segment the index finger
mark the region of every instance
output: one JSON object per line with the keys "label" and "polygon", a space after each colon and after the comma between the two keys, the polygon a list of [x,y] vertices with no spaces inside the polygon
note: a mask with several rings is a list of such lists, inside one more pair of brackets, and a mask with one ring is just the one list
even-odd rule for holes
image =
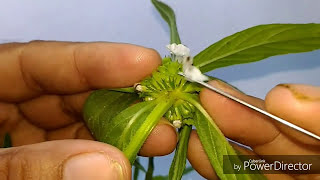
{"label": "index finger", "polygon": [[81,92],[97,88],[113,88],[130,86],[141,80],[152,72],[161,63],[161,59],[158,53],[154,50],[138,46],[128,44],[96,42],[92,43],[51,42],[38,41],[34,41],[29,43],[22,43],[6,44],[0,45],[0,101],[16,102],[25,100],[46,93],[65,94],[69,94]]}

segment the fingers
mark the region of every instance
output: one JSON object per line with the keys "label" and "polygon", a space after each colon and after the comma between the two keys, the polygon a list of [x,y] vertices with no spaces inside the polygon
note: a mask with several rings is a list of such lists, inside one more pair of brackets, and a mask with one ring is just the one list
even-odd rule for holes
{"label": "fingers", "polygon": [[[311,86],[307,85],[295,84],[281,84],[272,89],[266,96],[266,109],[270,112],[297,125],[306,129],[320,136],[320,87]],[[283,125],[277,124],[278,128],[280,128],[282,132],[297,140],[302,143],[307,144],[320,145],[320,142],[317,140]]]}
{"label": "fingers", "polygon": [[[264,144],[270,142],[278,136],[279,132],[272,122],[269,118],[223,96],[213,92],[207,89],[203,89],[200,94],[200,99],[203,106],[213,119],[218,126],[226,136],[234,140],[247,145],[251,146],[255,146],[260,144]],[[210,84],[231,94],[249,103],[257,106],[264,109],[264,103],[262,100],[252,97],[246,95],[236,90],[224,83],[220,81],[211,81]]]}
{"label": "fingers", "polygon": [[[200,93],[200,99],[203,105],[219,127],[226,136],[234,140],[249,146],[258,154],[265,155],[279,154],[284,155],[312,155],[319,154],[320,152],[318,147],[312,147],[316,144],[307,144],[297,140],[297,138],[288,137],[285,132],[279,131],[274,120],[269,119],[263,115],[235,102],[215,93],[205,89]],[[212,84],[223,90],[240,98],[253,105],[263,108],[265,106],[263,101],[246,95],[233,89],[229,86],[221,82],[215,81]],[[282,99],[278,100],[276,94],[270,93],[268,103],[269,101],[269,109],[273,102],[281,102],[279,106],[284,106],[283,102],[287,100]],[[279,92],[278,97],[286,97]],[[309,109],[306,113],[312,113]],[[278,112],[283,112],[283,109]],[[295,113],[295,110],[290,112]],[[313,106],[309,105],[309,106],[314,108]],[[271,98],[275,97],[275,99]],[[302,136],[300,135],[296,137]]]}
{"label": "fingers", "polygon": [[79,139],[94,140],[94,139],[92,135],[86,126],[83,122],[76,122],[78,123],[74,123],[65,127],[54,130],[52,130],[47,132],[47,140],[55,140],[72,139]]}
{"label": "fingers", "polygon": [[53,141],[31,145],[24,146],[16,148],[2,149],[0,151],[0,169],[2,170],[0,174],[0,179],[46,179],[51,180],[62,179],[66,180],[71,179],[121,179],[131,179],[131,170],[129,162],[119,150],[109,145],[93,141],[79,140],[63,140],[61,141]]}
{"label": "fingers", "polygon": [[[9,107],[0,109],[0,116],[2,113],[5,119],[2,127],[7,127],[3,132],[0,128],[0,135],[4,135],[5,132],[10,132],[14,146],[26,145],[25,144],[42,142],[48,140],[71,139],[93,139],[93,138],[83,122],[81,117],[82,108],[86,98],[89,94],[89,92],[63,96],[51,95],[41,96],[19,104],[19,109],[12,105]],[[157,156],[166,155],[172,152],[175,148],[177,141],[176,129],[166,120],[162,119],[149,136],[141,150],[139,155],[146,156]],[[9,114],[6,112],[12,112]]]}
{"label": "fingers", "polygon": [[153,50],[137,46],[127,44],[109,43],[78,43],[56,42],[44,42],[39,41],[26,44],[8,44],[0,45],[0,83],[2,87],[0,90],[0,100],[5,101],[17,102],[37,96],[44,93],[54,93],[67,94],[81,92],[96,88],[110,88],[130,86],[141,80],[152,72],[161,62],[159,54]]}
{"label": "fingers", "polygon": [[[177,141],[177,137],[175,128],[166,120],[162,119],[155,128],[154,128],[149,136],[140,150],[139,155],[149,157],[157,156],[161,156],[169,154],[174,151]],[[93,140],[91,134],[82,122],[78,122],[62,128],[56,130],[48,131],[47,136],[48,140],[74,139],[86,139]]]}
{"label": "fingers", "polygon": [[[190,137],[188,147],[188,159],[194,169],[201,175],[207,179],[213,180],[217,180],[218,178],[212,167],[206,154],[195,130],[193,130],[190,135]],[[265,174],[265,175],[268,179],[275,180],[281,179],[282,180],[291,180],[295,179],[288,175],[284,174]],[[257,156],[257,159],[260,159],[255,153],[249,150],[232,143],[231,144],[232,146],[242,154],[245,155]]]}
{"label": "fingers", "polygon": [[[80,138],[83,139],[92,139],[92,138],[83,123],[80,123],[82,119],[81,114],[83,105],[89,93],[87,92],[66,96],[48,95],[39,97],[19,104],[20,111],[27,120],[31,123],[30,126],[33,129],[37,127],[47,131],[47,140],[68,139]],[[172,152],[175,148],[177,141],[176,129],[166,120],[162,119],[149,136],[141,150],[139,155],[146,156],[155,156],[166,155]],[[14,132],[18,132],[22,134],[26,134],[25,129],[19,128]],[[21,140],[24,142],[23,137]]]}
{"label": "fingers", "polygon": [[33,124],[43,129],[47,130],[51,130],[64,127],[69,125],[77,121],[82,120],[82,109],[86,99],[89,95],[89,91],[84,93],[80,93],[71,95],[64,96],[50,95],[44,95],[24,102],[19,104],[19,108],[24,117],[25,117]]}
{"label": "fingers", "polygon": [[169,154],[174,151],[177,143],[177,134],[176,130],[168,121],[163,118],[162,118],[156,127],[154,128],[142,147],[139,152],[139,155],[149,157],[157,156],[161,156]]}
{"label": "fingers", "polygon": [[218,180],[218,178],[214,170],[211,165],[207,156],[200,141],[198,136],[195,130],[192,130],[191,134],[190,134],[188,146],[187,157],[189,161],[192,166],[199,174],[207,179],[214,180]]}

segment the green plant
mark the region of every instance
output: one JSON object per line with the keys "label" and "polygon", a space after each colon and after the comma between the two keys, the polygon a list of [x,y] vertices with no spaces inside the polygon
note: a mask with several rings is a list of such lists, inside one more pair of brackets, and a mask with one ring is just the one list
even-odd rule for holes
{"label": "green plant", "polygon": [[[177,58],[174,53],[171,57],[164,58],[162,64],[152,75],[141,82],[137,86],[119,89],[108,90],[104,89],[93,92],[88,98],[84,107],[84,118],[89,128],[97,140],[110,144],[122,150],[129,160],[135,166],[137,174],[141,170],[146,173],[146,179],[152,179],[153,165],[153,158],[150,158],[148,171],[144,169],[136,160],[138,152],[146,139],[161,117],[165,117],[179,128],[179,140],[168,176],[161,178],[181,179],[185,168],[188,141],[192,126],[196,127],[200,139],[212,165],[220,179],[266,179],[262,174],[223,174],[223,155],[234,155],[238,154],[230,145],[212,119],[201,105],[199,99],[200,86],[185,79],[177,73],[184,70],[183,64],[177,62]],[[248,63],[261,60],[271,56],[311,51],[320,48],[320,24],[270,24],[252,27],[225,38],[213,44],[194,57],[193,64],[203,72],[207,72],[217,68],[244,63]],[[171,35],[170,43],[181,44],[176,24],[175,15],[172,9],[165,4],[156,0],[151,0],[169,26]],[[240,159],[234,159],[230,164],[240,161]],[[142,101],[134,104],[138,100]],[[233,167],[224,167],[231,169]]]}
{"label": "green plant", "polygon": [[9,133],[6,133],[4,137],[2,148],[7,148],[12,147],[11,137],[10,137]]}

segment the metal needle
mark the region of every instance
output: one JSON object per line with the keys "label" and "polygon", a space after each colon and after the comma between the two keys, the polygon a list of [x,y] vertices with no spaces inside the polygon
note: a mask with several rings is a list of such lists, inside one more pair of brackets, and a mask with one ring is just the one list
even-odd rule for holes
{"label": "metal needle", "polygon": [[283,124],[301,132],[310,136],[318,140],[320,140],[320,137],[317,135],[311,132],[296,125],[291,123],[272,114],[268,112],[250,104],[235,97],[221,90],[214,87],[209,84],[204,82],[191,79],[187,77],[182,73],[177,73],[182,76],[183,76],[188,80],[192,82],[195,82],[209,89],[226,97],[230,99],[248,107],[269,117]]}

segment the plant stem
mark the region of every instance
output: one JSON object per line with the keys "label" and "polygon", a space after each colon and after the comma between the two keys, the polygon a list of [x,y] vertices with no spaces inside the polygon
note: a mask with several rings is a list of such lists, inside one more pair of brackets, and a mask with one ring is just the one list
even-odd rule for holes
{"label": "plant stem", "polygon": [[[136,180],[138,180],[139,172],[140,172],[139,168],[135,165],[134,170],[134,175],[133,179]],[[137,158],[135,162],[139,163],[139,158]]]}
{"label": "plant stem", "polygon": [[154,158],[153,157],[149,157],[148,167],[148,171],[147,169],[145,180],[152,180],[153,176],[154,166]]}

